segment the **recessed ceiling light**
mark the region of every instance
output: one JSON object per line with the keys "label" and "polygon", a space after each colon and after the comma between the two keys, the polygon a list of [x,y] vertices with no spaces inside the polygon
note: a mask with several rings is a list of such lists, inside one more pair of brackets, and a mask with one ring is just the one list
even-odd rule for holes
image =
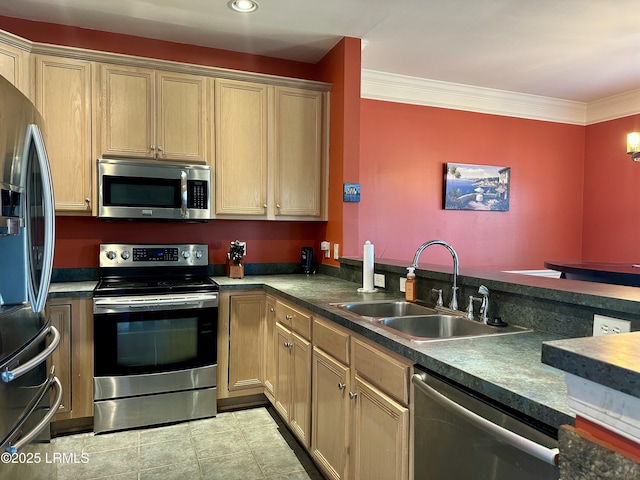
{"label": "recessed ceiling light", "polygon": [[253,0],[233,0],[228,3],[228,5],[232,10],[243,13],[250,13],[255,11],[259,8],[259,4]]}

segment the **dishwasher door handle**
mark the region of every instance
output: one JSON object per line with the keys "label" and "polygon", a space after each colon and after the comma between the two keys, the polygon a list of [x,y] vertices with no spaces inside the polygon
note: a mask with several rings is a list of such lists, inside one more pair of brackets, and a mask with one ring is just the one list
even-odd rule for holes
{"label": "dishwasher door handle", "polygon": [[492,433],[514,447],[536,458],[554,466],[558,466],[559,456],[559,448],[553,448],[551,449],[519,435],[492,422],[458,404],[425,383],[423,376],[415,373],[412,377],[412,382],[419,390],[444,407],[454,411],[476,426]]}

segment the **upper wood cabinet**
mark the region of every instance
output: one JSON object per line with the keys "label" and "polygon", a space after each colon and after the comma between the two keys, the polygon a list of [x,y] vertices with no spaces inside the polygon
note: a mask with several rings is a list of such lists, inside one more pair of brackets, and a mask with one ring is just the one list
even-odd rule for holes
{"label": "upper wood cabinet", "polygon": [[0,74],[20,90],[24,94],[30,98],[30,86],[28,66],[29,54],[25,51],[12,45],[4,43],[5,35],[0,35]]}
{"label": "upper wood cabinet", "polygon": [[326,187],[324,146],[324,96],[323,92],[295,88],[275,87],[274,163],[275,215],[282,217],[305,217],[322,218],[324,209],[323,202]]}
{"label": "upper wood cabinet", "polygon": [[232,218],[247,218],[325,220],[326,216],[327,156],[328,134],[325,124],[327,95],[322,91],[268,85],[241,81],[218,79],[216,83],[215,120],[216,130],[216,216]]}
{"label": "upper wood cabinet", "polygon": [[268,205],[267,193],[268,181],[268,97],[269,86],[262,84],[229,80],[215,80],[215,143],[216,147],[215,174],[215,211],[217,215],[231,215],[259,217],[266,217]]}
{"label": "upper wood cabinet", "polygon": [[45,140],[53,181],[55,204],[56,213],[91,213],[92,183],[91,123],[92,117],[92,62],[48,56],[35,56],[35,74],[36,80],[35,103],[45,122],[44,129]]}
{"label": "upper wood cabinet", "polygon": [[207,123],[208,99],[207,78],[202,76],[160,71],[142,68],[102,64],[100,77],[101,93],[100,103],[101,109],[99,135],[99,155],[110,157],[144,158],[195,163],[207,163]]}

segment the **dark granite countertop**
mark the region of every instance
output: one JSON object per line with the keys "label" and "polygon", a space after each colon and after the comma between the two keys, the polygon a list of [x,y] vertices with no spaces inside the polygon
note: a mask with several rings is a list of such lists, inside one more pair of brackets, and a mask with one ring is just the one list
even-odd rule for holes
{"label": "dark granite countertop", "polygon": [[[238,279],[223,277],[212,277],[220,286],[221,290],[260,289],[280,296],[313,312],[337,323],[407,358],[416,363],[541,422],[556,428],[564,424],[574,424],[575,418],[568,406],[564,372],[541,362],[541,350],[543,343],[563,339],[559,336],[540,332],[532,332],[501,336],[437,341],[418,344],[395,335],[355,315],[346,313],[330,303],[398,298],[398,294],[382,292],[367,294],[357,292],[358,284],[325,275],[256,275]],[[74,297],[91,297],[96,282],[63,282],[51,284],[49,298]]]}
{"label": "dark granite countertop", "polygon": [[640,398],[640,331],[621,334],[578,338],[545,342],[542,347],[542,361],[559,369],[610,388]]}
{"label": "dark granite countertop", "polygon": [[323,275],[268,275],[264,276],[248,276],[242,279],[232,279],[225,277],[213,277],[223,290],[263,288],[347,328],[435,372],[539,421],[556,428],[564,424],[574,424],[575,418],[567,403],[567,391],[564,372],[541,363],[541,349],[543,342],[561,339],[560,335],[532,332],[501,336],[437,341],[419,344],[395,335],[355,315],[344,312],[330,303],[398,298],[398,294],[381,292],[366,294],[357,292],[358,284]]}
{"label": "dark granite countertop", "polygon": [[91,298],[93,294],[93,290],[98,282],[96,281],[80,281],[78,282],[67,282],[51,283],[48,296],[49,299],[58,298],[74,297],[75,298]]}

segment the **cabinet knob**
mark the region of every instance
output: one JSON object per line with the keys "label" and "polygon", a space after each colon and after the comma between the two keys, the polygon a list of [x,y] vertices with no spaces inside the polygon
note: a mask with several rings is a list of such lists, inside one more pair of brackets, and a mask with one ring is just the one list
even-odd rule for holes
{"label": "cabinet knob", "polygon": [[288,320],[292,320],[293,316],[291,315],[285,315],[285,319]]}
{"label": "cabinet knob", "polygon": [[338,383],[338,386],[339,390],[344,390],[346,388],[346,384],[342,383]]}
{"label": "cabinet knob", "polygon": [[275,312],[275,309],[272,307],[270,307],[270,311],[271,313]]}
{"label": "cabinet knob", "polygon": [[150,149],[153,150],[155,150],[156,146],[155,148],[155,145],[150,145]]}
{"label": "cabinet knob", "polygon": [[158,146],[157,149],[157,150],[161,152],[163,151],[163,147],[162,146]]}
{"label": "cabinet knob", "polygon": [[265,209],[269,208],[268,207],[268,206],[265,202],[263,205],[264,210]]}
{"label": "cabinet knob", "polygon": [[91,199],[87,197],[86,199],[85,197],[85,202],[87,205],[88,206],[92,205],[91,204]]}
{"label": "cabinet knob", "polygon": [[280,209],[281,207],[279,203],[277,203],[276,206],[277,209]]}
{"label": "cabinet knob", "polygon": [[349,395],[350,399],[355,399],[357,397],[357,393],[351,392],[349,392]]}
{"label": "cabinet knob", "polygon": [[290,342],[284,342],[284,347],[289,348],[290,348],[294,345]]}

